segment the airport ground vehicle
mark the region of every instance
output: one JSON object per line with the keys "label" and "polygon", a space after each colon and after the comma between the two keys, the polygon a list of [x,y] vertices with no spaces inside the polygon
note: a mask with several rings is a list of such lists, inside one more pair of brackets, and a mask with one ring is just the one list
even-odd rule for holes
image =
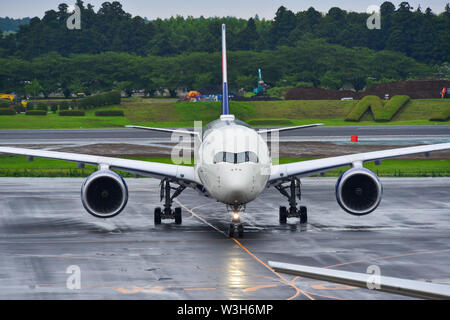
{"label": "airport ground vehicle", "polygon": [[10,94],[6,94],[0,93],[0,99],[9,99],[11,102],[12,103],[14,102],[15,98],[14,96]]}
{"label": "airport ground vehicle", "polygon": [[261,69],[258,69],[258,87],[253,90],[255,94],[255,95],[260,96],[264,95],[266,91],[267,87],[267,86],[262,79],[262,76]]}

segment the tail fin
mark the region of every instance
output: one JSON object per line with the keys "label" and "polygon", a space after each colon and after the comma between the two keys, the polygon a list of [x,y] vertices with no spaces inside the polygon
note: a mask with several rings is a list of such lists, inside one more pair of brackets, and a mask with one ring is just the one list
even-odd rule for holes
{"label": "tail fin", "polygon": [[226,45],[226,28],[225,24],[222,24],[222,64],[223,82],[223,86],[222,107],[222,114],[224,115],[228,115],[229,113],[228,89],[227,78],[227,66]]}

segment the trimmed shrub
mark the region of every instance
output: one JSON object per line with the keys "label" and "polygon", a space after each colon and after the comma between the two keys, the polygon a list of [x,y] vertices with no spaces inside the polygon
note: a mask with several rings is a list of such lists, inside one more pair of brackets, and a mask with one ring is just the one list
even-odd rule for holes
{"label": "trimmed shrub", "polygon": [[97,111],[95,112],[95,116],[124,116],[124,112],[121,110],[103,110],[101,111]]}
{"label": "trimmed shrub", "polygon": [[58,110],[59,102],[50,102],[49,104],[48,102],[48,107],[51,111],[56,112]]}
{"label": "trimmed shrub", "polygon": [[447,107],[440,108],[440,110],[436,110],[432,115],[430,119],[430,121],[449,121],[450,119],[450,106],[445,106]]}
{"label": "trimmed shrub", "polygon": [[59,112],[59,116],[85,116],[85,112],[84,111],[74,110],[63,110]]}
{"label": "trimmed shrub", "polygon": [[34,115],[43,116],[47,115],[47,111],[41,110],[27,110],[26,113],[26,115]]}
{"label": "trimmed shrub", "polygon": [[399,95],[393,97],[383,106],[382,100],[377,96],[367,96],[360,100],[347,116],[346,115],[345,121],[353,121],[358,122],[368,110],[372,112],[375,121],[380,122],[386,122],[391,121],[393,117],[397,114],[400,109],[409,102],[410,98],[405,95]]}
{"label": "trimmed shrub", "polygon": [[8,108],[0,108],[0,115],[14,115],[17,113],[13,110]]}
{"label": "trimmed shrub", "polygon": [[39,102],[35,108],[33,109],[37,110],[48,111],[48,107],[46,103],[44,102]]}
{"label": "trimmed shrub", "polygon": [[0,99],[0,108],[8,108],[10,106],[10,102],[6,100]]}
{"label": "trimmed shrub", "polygon": [[374,113],[374,109],[381,108],[382,108],[382,104],[381,99],[377,96],[366,96],[357,103],[356,105],[347,116],[346,115],[345,121],[349,121],[358,122],[363,116],[369,107]]}
{"label": "trimmed shrub", "polygon": [[391,121],[394,116],[398,113],[402,107],[408,103],[410,99],[409,96],[403,95],[399,95],[392,97],[385,105],[385,107],[379,110],[373,110],[374,112],[375,121],[383,122],[387,122]]}
{"label": "trimmed shrub", "polygon": [[119,104],[121,103],[121,99],[120,92],[118,91],[113,91],[109,92],[103,93],[96,95],[83,98],[77,100],[78,106],[79,108],[84,109],[91,109],[99,107]]}
{"label": "trimmed shrub", "polygon": [[18,103],[17,103],[13,105],[13,107],[16,113],[18,113],[25,112],[26,110],[25,106],[24,108],[22,104]]}
{"label": "trimmed shrub", "polygon": [[69,103],[68,101],[64,101],[62,102],[61,102],[60,106],[60,110],[69,110]]}

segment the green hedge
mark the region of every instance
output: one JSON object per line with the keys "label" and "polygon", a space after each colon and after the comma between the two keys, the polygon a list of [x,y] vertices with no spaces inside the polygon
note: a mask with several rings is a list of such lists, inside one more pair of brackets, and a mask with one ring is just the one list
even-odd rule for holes
{"label": "green hedge", "polygon": [[26,115],[31,115],[46,116],[47,114],[47,112],[42,110],[27,110],[26,113]]}
{"label": "green hedge", "polygon": [[26,110],[25,106],[24,108],[22,104],[18,103],[17,103],[13,105],[14,110],[18,113],[25,112]]}
{"label": "green hedge", "polygon": [[446,106],[442,108],[440,108],[434,112],[433,113],[430,119],[430,121],[449,121],[450,119],[450,106]]}
{"label": "green hedge", "polygon": [[121,102],[121,96],[119,91],[112,91],[110,92],[104,93],[79,99],[76,101],[79,108],[86,109],[92,109],[104,106],[115,105],[120,104]]}
{"label": "green hedge", "polygon": [[14,115],[17,113],[13,110],[8,108],[0,108],[0,115]]}
{"label": "green hedge", "polygon": [[84,111],[76,110],[63,110],[59,112],[59,116],[85,116],[85,112]]}
{"label": "green hedge", "polygon": [[46,103],[44,102],[40,102],[33,108],[36,110],[48,111],[48,107]]}
{"label": "green hedge", "polygon": [[102,111],[97,111],[95,112],[95,116],[124,116],[124,112],[121,110],[100,110]]}
{"label": "green hedge", "polygon": [[374,114],[374,109],[379,109],[383,108],[381,99],[377,96],[373,96],[369,95],[360,100],[347,116],[346,115],[345,121],[350,121],[357,122],[361,119],[368,108],[372,108],[371,109]]}
{"label": "green hedge", "polygon": [[384,108],[383,108],[379,110],[372,110],[374,111],[374,115],[375,121],[382,122],[387,122],[391,121],[394,116],[398,113],[403,106],[407,104],[410,100],[409,96],[403,95],[398,95],[393,97],[385,104]]}
{"label": "green hedge", "polygon": [[367,96],[360,100],[347,116],[346,115],[345,121],[352,121],[359,122],[363,116],[368,109],[370,109],[374,117],[374,120],[378,122],[389,122],[401,109],[404,106],[409,102],[410,98],[405,95],[398,95],[393,97],[383,106],[382,100],[377,96]]}
{"label": "green hedge", "polygon": [[69,102],[68,101],[65,101],[61,102],[60,106],[60,110],[69,110],[70,106]]}
{"label": "green hedge", "polygon": [[8,108],[10,106],[10,102],[6,100],[0,99],[0,108]]}
{"label": "green hedge", "polygon": [[56,112],[58,109],[58,107],[59,103],[57,102],[50,102],[49,104],[48,102],[48,106],[52,112]]}

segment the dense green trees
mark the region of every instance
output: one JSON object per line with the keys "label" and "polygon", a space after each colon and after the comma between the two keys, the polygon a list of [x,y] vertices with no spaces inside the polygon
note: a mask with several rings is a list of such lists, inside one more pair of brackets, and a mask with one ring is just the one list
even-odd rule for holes
{"label": "dense green trees", "polygon": [[[0,91],[21,93],[25,84],[32,79],[37,79],[38,91],[46,95],[57,90],[65,94],[83,92],[88,94],[115,89],[120,89],[130,93],[139,90],[152,94],[157,90],[167,89],[174,95],[177,88],[195,89],[221,83],[221,52],[207,53],[188,53],[170,57],[148,56],[143,57],[126,53],[107,52],[94,55],[78,54],[66,57],[52,53],[28,60],[13,57],[0,59]],[[358,89],[363,89],[368,78],[398,80],[410,77],[422,77],[431,73],[431,68],[399,53],[388,51],[375,51],[365,48],[347,48],[320,40],[306,38],[297,42],[295,46],[280,46],[273,50],[255,51],[237,51],[229,52],[229,80],[231,88],[244,88],[249,90],[256,86],[258,67],[263,66],[263,80],[270,85],[283,87],[306,83],[323,87],[338,88],[345,83],[351,83]],[[26,86],[28,95],[34,95],[34,81]]]}
{"label": "dense green trees", "polygon": [[[95,12],[92,5],[77,0],[82,16],[81,30],[67,30],[66,21],[70,14],[66,4],[60,4],[56,10],[49,10],[42,19],[34,18],[17,32],[0,39],[0,91],[24,95],[26,85],[36,79],[44,96],[58,91],[69,97],[71,93],[83,92],[89,95],[100,91],[121,90],[130,95],[137,89],[151,95],[166,88],[173,96],[178,88],[195,89],[220,83],[220,27],[223,22],[227,24],[231,88],[251,90],[256,85],[258,68],[262,68],[264,81],[273,87],[284,87],[306,84],[336,89],[349,82],[358,90],[375,81],[400,80],[427,76],[448,74],[448,64],[450,52],[450,8],[448,4],[443,14],[435,15],[429,10],[414,9],[406,2],[402,2],[397,9],[390,1],[381,5],[382,30],[368,30],[366,26],[367,14],[344,11],[334,6],[324,15],[312,8],[295,13],[284,7],[278,8],[273,22],[255,17],[248,20],[233,18],[184,18],[179,16],[151,21],[126,13],[119,2],[106,2]],[[421,63],[441,66],[433,69]]]}
{"label": "dense green trees", "polygon": [[30,18],[15,19],[7,17],[3,18],[0,17],[0,31],[6,32],[11,31],[18,31],[20,25],[25,25],[29,23],[30,19]]}
{"label": "dense green trees", "polygon": [[381,5],[382,23],[381,30],[367,30],[366,21],[369,15],[365,13],[348,12],[334,6],[324,15],[313,8],[295,13],[284,7],[278,8],[273,21],[261,20],[255,17],[248,20],[233,18],[213,18],[173,17],[169,19],[148,21],[138,16],[134,17],[124,11],[120,2],[104,2],[96,12],[90,4],[84,5],[83,1],[77,0],[77,4],[81,8],[82,24],[81,30],[67,30],[66,21],[70,14],[66,4],[60,4],[57,9],[47,11],[42,19],[36,18],[31,19],[29,25],[21,26],[19,31],[0,40],[0,55],[7,56],[14,55],[28,59],[54,51],[64,56],[80,53],[93,54],[109,51],[130,53],[140,55],[170,56],[194,52],[216,52],[220,46],[220,25],[225,22],[227,26],[229,50],[262,50],[273,49],[279,46],[295,46],[295,42],[307,36],[314,38],[322,38],[333,44],[338,44],[348,47],[366,47],[376,50],[391,50],[401,52],[422,62],[436,64],[449,61],[450,49],[450,8],[448,4],[443,13],[436,15],[428,8],[415,10],[406,2],[402,2],[397,9],[391,2],[385,2]]}

